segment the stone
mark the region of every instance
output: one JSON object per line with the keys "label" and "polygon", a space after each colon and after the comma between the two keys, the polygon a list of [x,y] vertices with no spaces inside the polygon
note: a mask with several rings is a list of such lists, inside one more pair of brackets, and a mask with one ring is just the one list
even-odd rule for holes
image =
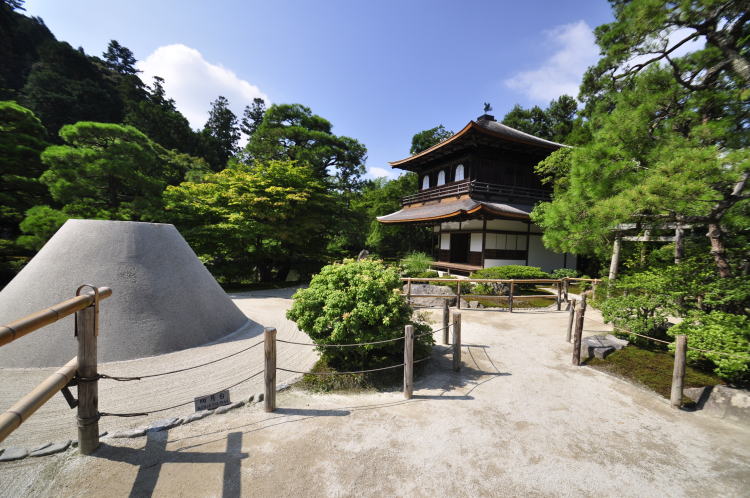
{"label": "stone", "polygon": [[[414,295],[442,295],[449,296],[448,300],[451,307],[455,304],[455,294],[450,287],[439,285],[412,283],[411,288],[411,293]],[[442,307],[446,299],[441,297],[411,297],[411,303],[415,305],[429,307]],[[408,283],[403,288],[403,292],[406,296],[408,289]]]}
{"label": "stone", "polygon": [[467,302],[462,298],[460,301],[461,307],[465,309],[469,307]]}
{"label": "stone", "polygon": [[251,394],[246,401],[249,404],[253,403],[255,396],[255,394]]}
{"label": "stone", "polygon": [[18,447],[8,447],[0,456],[0,462],[9,461],[13,461],[22,459],[28,456],[29,453],[27,449]]}
{"label": "stone", "polygon": [[594,348],[593,351],[594,356],[599,359],[603,359],[610,354],[615,351],[615,348],[611,346],[607,346],[609,347],[599,348]]}
{"label": "stone", "polygon": [[479,307],[479,302],[475,300],[471,301],[470,300],[468,304],[469,308],[475,309]]}
{"label": "stone", "polygon": [[169,418],[161,419],[154,422],[145,428],[145,432],[157,432],[170,429],[171,428],[181,424],[183,420],[182,418],[174,417]]}
{"label": "stone", "polygon": [[53,443],[49,442],[38,446],[30,450],[30,455],[36,452],[44,449],[48,447]]}
{"label": "stone", "polygon": [[[144,436],[146,432],[146,428],[136,428],[138,429],[133,429],[117,431],[113,432],[110,437],[115,438],[132,438]],[[77,446],[77,442],[75,442],[74,446]]]}
{"label": "stone", "polygon": [[291,386],[291,385],[287,383],[282,383],[284,384],[279,384],[276,389],[278,393],[279,392],[289,389]]}
{"label": "stone", "polygon": [[189,415],[184,419],[183,423],[189,423],[198,420],[202,419],[214,413],[214,410],[203,410],[196,412]]}
{"label": "stone", "polygon": [[607,334],[605,337],[611,346],[618,350],[619,350],[625,347],[629,344],[629,341],[622,339],[618,338],[611,334]]}
{"label": "stone", "polygon": [[260,393],[256,394],[255,398],[257,401],[258,402],[262,402],[264,399],[264,393]]}
{"label": "stone", "polygon": [[606,356],[615,351],[615,348],[605,336],[597,335],[583,338],[581,345],[581,353],[584,358],[589,359],[593,357],[604,359]]}
{"label": "stone", "polygon": [[750,423],[750,391],[732,387],[719,385],[712,388],[704,388],[708,391],[701,397],[706,399],[704,402],[698,401],[699,408],[708,415],[745,425]]}
{"label": "stone", "polygon": [[29,456],[34,457],[46,456],[49,455],[62,452],[68,449],[71,445],[71,440],[66,441],[61,443],[48,444],[45,448],[31,452]]}
{"label": "stone", "polygon": [[234,409],[244,406],[245,402],[243,401],[239,401],[226,405],[222,406],[216,409],[215,412],[217,414],[222,414]]}

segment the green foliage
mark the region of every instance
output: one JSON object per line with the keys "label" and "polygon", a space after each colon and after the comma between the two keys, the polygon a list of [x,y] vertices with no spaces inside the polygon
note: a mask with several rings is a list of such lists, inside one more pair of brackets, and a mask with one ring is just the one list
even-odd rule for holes
{"label": "green foliage", "polygon": [[109,68],[115,72],[127,75],[135,75],[139,71],[134,67],[137,61],[134,56],[131,50],[119,44],[119,42],[115,40],[111,40],[108,45],[107,51],[103,55],[104,61]]}
{"label": "green foliage", "polygon": [[687,355],[690,360],[699,361],[704,358],[710,360],[715,367],[714,372],[722,378],[739,382],[750,379],[750,318],[746,315],[739,315],[716,311],[706,313],[695,311],[688,315],[685,320],[670,329],[669,334],[673,336],[681,334],[687,335],[689,347],[709,351],[715,351],[719,353],[705,353],[688,349]]}
{"label": "green foliage", "polygon": [[554,279],[573,278],[578,277],[579,273],[577,270],[568,268],[560,268],[554,270],[550,273],[550,277]]}
{"label": "green foliage", "polygon": [[412,138],[410,150],[410,154],[415,155],[449,138],[454,135],[453,131],[448,130],[442,125],[416,133]]}
{"label": "green foliage", "polygon": [[550,278],[549,274],[543,271],[538,267],[518,265],[507,265],[485,268],[472,273],[470,277],[480,279],[546,279]]}
{"label": "green foliage", "polygon": [[208,147],[209,153],[208,158],[212,168],[215,171],[219,171],[225,168],[229,160],[237,151],[237,145],[240,138],[240,130],[238,121],[236,115],[230,110],[228,101],[224,96],[219,96],[216,100],[211,103],[211,108],[209,112],[209,117],[202,132],[203,138]]}
{"label": "green foliage", "polygon": [[425,272],[429,269],[430,265],[433,261],[431,257],[425,253],[421,252],[411,252],[404,257],[400,262],[400,265],[403,270],[404,277],[412,277]]}
{"label": "green foliage", "polygon": [[[651,337],[664,339],[668,323],[668,314],[663,306],[664,302],[662,296],[651,294],[640,293],[623,295],[606,299],[598,305],[605,321],[613,323],[615,327]],[[635,341],[639,341],[638,337],[630,337]]]}
{"label": "green foliage", "polygon": [[574,98],[564,94],[551,102],[546,110],[534,105],[531,109],[525,109],[517,104],[503,118],[502,123],[506,125],[541,138],[561,143],[580,143],[582,131],[580,131],[583,125],[581,120],[577,118],[577,103]]}
{"label": "green foliage", "polygon": [[[293,297],[294,301],[286,317],[296,322],[298,327],[309,335],[316,344],[355,344],[403,337],[405,324],[413,324],[416,335],[430,331],[428,324],[412,319],[412,310],[400,292],[402,285],[399,274],[394,268],[385,266],[381,261],[373,260],[352,261],[348,260],[343,263],[326,266],[312,280],[308,288],[297,291]],[[403,363],[403,340],[381,344],[342,348],[320,348],[322,356],[331,367],[341,371],[367,369]],[[415,360],[429,353],[433,338],[429,335],[415,339]]]}
{"label": "green foliage", "polygon": [[21,222],[20,227],[24,234],[18,238],[18,244],[22,247],[32,250],[39,250],[70,217],[61,211],[57,210],[45,205],[40,205],[31,208],[27,211],[25,219]]}
{"label": "green foliage", "polygon": [[242,132],[249,137],[253,135],[255,131],[262,121],[266,110],[266,105],[264,99],[255,97],[253,100],[252,104],[245,107],[240,124],[240,128]]}
{"label": "green foliage", "polygon": [[164,195],[170,219],[175,223],[197,253],[215,275],[226,280],[237,280],[258,278],[262,281],[283,280],[292,266],[304,274],[317,269],[325,256],[328,229],[326,223],[333,213],[334,201],[323,183],[317,179],[311,168],[288,161],[257,162],[251,166],[236,164],[220,172],[208,175],[200,182],[188,182],[166,188]]}

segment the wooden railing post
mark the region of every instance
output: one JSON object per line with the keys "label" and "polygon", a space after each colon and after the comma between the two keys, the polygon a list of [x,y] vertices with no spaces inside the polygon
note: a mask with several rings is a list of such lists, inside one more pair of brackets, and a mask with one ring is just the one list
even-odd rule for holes
{"label": "wooden railing post", "polygon": [[454,312],[453,315],[453,370],[457,372],[460,370],[461,362],[461,312]]}
{"label": "wooden railing post", "polygon": [[511,279],[510,283],[508,301],[509,303],[508,308],[509,306],[509,312],[513,313],[513,303],[514,289],[515,283]]}
{"label": "wooden railing post", "polygon": [[573,342],[572,364],[579,367],[581,363],[580,358],[582,334],[583,330],[585,313],[587,305],[587,296],[588,292],[583,292],[579,308],[576,312],[576,319]]}
{"label": "wooden railing post", "polygon": [[568,277],[564,277],[564,301],[567,303],[571,302],[570,301],[569,296],[569,287],[570,281]]}
{"label": "wooden railing post", "polygon": [[79,379],[77,388],[78,394],[77,417],[79,450],[82,455],[90,455],[99,447],[99,430],[97,353],[98,319],[98,289],[95,289],[95,295],[94,302],[89,306],[77,312],[75,318],[75,331],[78,343],[78,364],[77,375]]}
{"label": "wooden railing post", "polygon": [[449,340],[449,308],[448,301],[446,298],[444,301],[442,321],[443,323],[443,331],[442,338],[443,344],[447,345]]}
{"label": "wooden railing post", "polygon": [[403,391],[405,399],[411,399],[413,394],[413,361],[414,339],[414,329],[413,325],[405,325],[404,348],[404,378]]}
{"label": "wooden railing post", "polygon": [[558,281],[557,284],[557,296],[556,301],[557,307],[557,311],[561,311],[562,293],[562,281]]}
{"label": "wooden railing post", "polygon": [[266,412],[273,412],[276,408],[276,328],[266,327],[264,331],[264,356],[265,360],[264,373],[264,383],[265,387],[264,400],[264,407]]}
{"label": "wooden railing post", "polygon": [[566,342],[570,343],[572,334],[572,330],[574,322],[575,311],[576,305],[576,300],[574,299],[570,301],[569,312],[569,318],[566,336]]}
{"label": "wooden railing post", "polygon": [[681,407],[683,395],[683,387],[685,372],[687,344],[687,339],[686,335],[677,335],[675,338],[675,347],[673,376],[671,390],[670,403],[672,407],[677,409]]}

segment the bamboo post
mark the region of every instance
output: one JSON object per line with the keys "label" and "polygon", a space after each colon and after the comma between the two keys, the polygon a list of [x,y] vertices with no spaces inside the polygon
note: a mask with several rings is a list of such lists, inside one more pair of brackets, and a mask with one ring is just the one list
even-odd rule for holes
{"label": "bamboo post", "polygon": [[461,312],[454,312],[453,315],[453,370],[457,372],[460,370],[461,362]]}
{"label": "bamboo post", "polygon": [[414,338],[414,329],[413,325],[405,325],[404,350],[404,378],[403,391],[405,399],[411,399],[413,394],[413,360]]}
{"label": "bamboo post", "polygon": [[508,299],[509,305],[508,304],[509,309],[509,312],[512,313],[513,311],[513,302],[514,290],[515,282],[511,280],[509,290],[509,294]]}
{"label": "bamboo post", "polygon": [[411,278],[408,278],[407,281],[407,303],[410,304],[411,304]]}
{"label": "bamboo post", "polygon": [[576,300],[574,299],[570,302],[569,311],[569,318],[567,331],[566,336],[566,342],[571,343],[572,330],[574,322],[575,311],[576,305]]}
{"label": "bamboo post", "polygon": [[79,451],[84,455],[90,455],[99,447],[99,431],[97,351],[98,321],[98,290],[96,290],[93,304],[77,312],[75,318],[75,331],[78,343],[78,366],[77,373],[79,380],[77,389],[78,393],[77,418]]}
{"label": "bamboo post", "polygon": [[266,412],[273,412],[276,408],[276,328],[266,327],[264,331],[264,356],[265,360],[264,373],[264,383],[265,387],[264,402],[264,407]]}
{"label": "bamboo post", "polygon": [[686,359],[687,339],[686,335],[676,335],[675,342],[674,366],[670,400],[671,406],[676,409],[680,408],[682,404]]}
{"label": "bamboo post", "polygon": [[562,293],[562,281],[558,281],[557,284],[557,296],[556,301],[557,307],[557,311],[561,311]]}
{"label": "bamboo post", "polygon": [[579,308],[576,312],[576,319],[573,342],[572,364],[575,366],[580,366],[581,362],[580,360],[581,344],[584,320],[587,303],[587,296],[588,292],[583,292]]}
{"label": "bamboo post", "polygon": [[442,341],[446,346],[449,342],[449,310],[448,301],[446,298],[444,301],[442,321],[443,325],[443,333],[442,335],[443,339]]}

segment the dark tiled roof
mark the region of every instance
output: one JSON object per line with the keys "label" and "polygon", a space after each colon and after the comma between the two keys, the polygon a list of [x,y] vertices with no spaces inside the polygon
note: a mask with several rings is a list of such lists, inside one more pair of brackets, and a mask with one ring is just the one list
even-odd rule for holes
{"label": "dark tiled roof", "polygon": [[482,212],[495,215],[521,219],[528,219],[533,206],[513,204],[507,204],[479,201],[469,198],[454,201],[413,207],[406,207],[396,212],[376,218],[382,223],[407,223],[449,219],[457,216]]}

